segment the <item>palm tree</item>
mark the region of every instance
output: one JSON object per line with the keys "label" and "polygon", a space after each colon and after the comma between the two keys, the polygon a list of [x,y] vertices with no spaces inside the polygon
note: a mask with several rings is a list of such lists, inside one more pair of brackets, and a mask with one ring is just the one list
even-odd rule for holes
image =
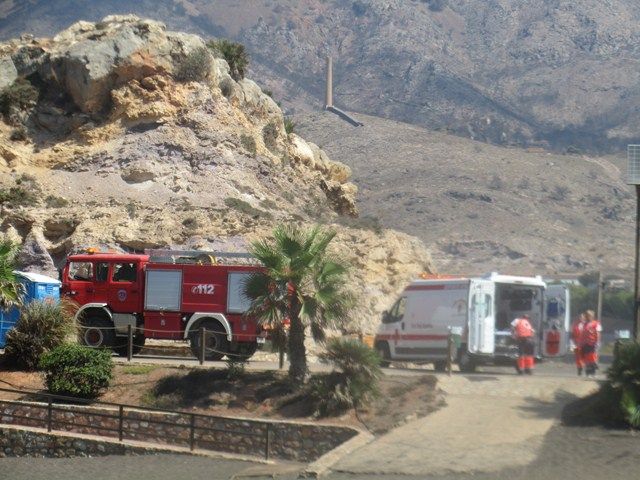
{"label": "palm tree", "polygon": [[327,248],[337,233],[333,231],[325,231],[316,226],[308,230],[282,225],[274,229],[273,238],[253,242],[250,251],[265,267],[264,271],[250,276],[244,286],[245,294],[253,303],[248,313],[276,330],[281,329],[286,318],[290,321],[288,347],[290,362],[289,375],[294,381],[304,382],[307,372],[305,342],[305,328],[309,326],[315,341],[324,341],[324,328],[337,326],[346,319],[351,296],[344,288],[347,269],[327,252]]}
{"label": "palm tree", "polygon": [[0,310],[5,310],[20,303],[22,294],[22,288],[21,284],[14,273],[15,265],[15,261],[18,249],[17,245],[8,239],[2,239],[0,242]]}

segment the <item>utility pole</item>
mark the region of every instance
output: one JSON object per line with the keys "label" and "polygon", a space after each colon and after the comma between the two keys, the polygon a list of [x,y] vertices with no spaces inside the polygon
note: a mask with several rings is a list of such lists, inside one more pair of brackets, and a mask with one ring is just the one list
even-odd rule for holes
{"label": "utility pole", "polygon": [[639,337],[640,333],[640,145],[628,145],[627,155],[628,159],[627,178],[627,184],[635,186],[636,194],[636,227],[635,250],[634,296],[635,300],[633,332],[633,338],[637,343],[640,339]]}
{"label": "utility pole", "polygon": [[639,334],[640,336],[640,184],[636,184],[636,234],[635,257],[635,284],[634,291],[635,305],[634,314],[633,337],[636,342],[640,341]]}

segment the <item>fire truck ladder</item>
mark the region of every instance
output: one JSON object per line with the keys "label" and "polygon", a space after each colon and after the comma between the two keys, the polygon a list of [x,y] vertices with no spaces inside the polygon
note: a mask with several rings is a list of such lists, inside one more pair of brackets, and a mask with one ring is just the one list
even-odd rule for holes
{"label": "fire truck ladder", "polygon": [[239,264],[248,265],[257,265],[261,263],[254,257],[247,253],[231,252],[209,251],[187,250],[157,249],[146,249],[145,254],[149,255],[151,262],[162,263],[185,264],[193,264],[214,265],[218,264],[227,265]]}

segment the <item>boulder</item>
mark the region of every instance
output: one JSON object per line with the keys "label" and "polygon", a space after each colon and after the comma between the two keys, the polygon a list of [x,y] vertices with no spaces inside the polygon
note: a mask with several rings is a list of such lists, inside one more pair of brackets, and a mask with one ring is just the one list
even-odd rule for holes
{"label": "boulder", "polygon": [[80,21],[55,37],[53,45],[48,53],[48,65],[42,67],[51,69],[43,76],[57,80],[84,113],[99,113],[109,106],[110,91],[132,80],[139,80],[154,75],[172,73],[177,65],[193,50],[205,47],[204,41],[199,36],[175,32],[167,32],[164,24],[149,20],[142,20],[135,16],[110,16],[95,24]]}
{"label": "boulder", "polygon": [[18,270],[28,272],[38,273],[49,276],[53,278],[58,278],[58,272],[53,261],[44,244],[45,242],[41,233],[33,230],[25,239],[22,245],[17,258],[17,266]]}
{"label": "boulder", "polygon": [[12,84],[16,79],[18,75],[17,70],[10,56],[0,57],[0,90],[5,88]]}

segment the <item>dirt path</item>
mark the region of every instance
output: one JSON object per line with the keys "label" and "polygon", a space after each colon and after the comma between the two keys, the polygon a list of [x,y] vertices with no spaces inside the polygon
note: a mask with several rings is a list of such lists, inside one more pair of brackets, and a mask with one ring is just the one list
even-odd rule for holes
{"label": "dirt path", "polygon": [[485,375],[471,376],[439,376],[440,386],[447,394],[447,407],[425,418],[400,427],[344,458],[333,467],[333,471],[366,474],[441,475],[455,473],[497,472],[504,469],[528,465],[535,460],[541,450],[544,437],[556,422],[562,407],[568,402],[593,391],[597,386],[596,382],[582,378],[535,377],[520,377],[513,375]]}

